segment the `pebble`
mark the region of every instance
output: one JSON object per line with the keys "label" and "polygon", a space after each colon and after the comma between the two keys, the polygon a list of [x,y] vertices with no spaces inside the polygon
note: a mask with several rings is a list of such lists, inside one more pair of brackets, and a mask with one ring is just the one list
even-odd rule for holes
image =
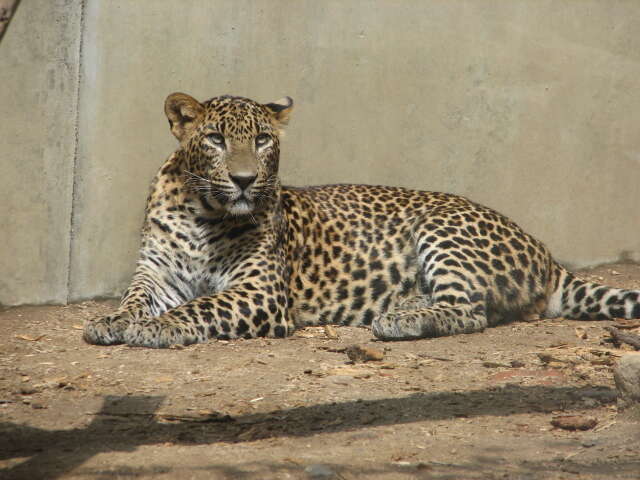
{"label": "pebble", "polygon": [[598,423],[596,418],[588,416],[576,415],[570,415],[566,416],[561,416],[552,417],[551,424],[555,427],[567,430],[588,430],[594,428]]}
{"label": "pebble", "polygon": [[331,382],[342,385],[349,385],[353,383],[354,381],[354,377],[345,375],[336,375],[331,377],[330,378]]}
{"label": "pebble", "polygon": [[336,476],[336,472],[332,468],[327,465],[321,464],[314,464],[306,467],[305,471],[311,479],[325,479],[332,478]]}
{"label": "pebble", "polygon": [[22,395],[29,395],[34,394],[38,392],[38,390],[32,387],[22,387],[21,389],[20,387],[19,393]]}
{"label": "pebble", "polygon": [[501,363],[488,361],[487,361],[483,361],[482,364],[485,368],[501,368],[507,366]]}
{"label": "pebble", "polygon": [[361,363],[369,361],[382,361],[384,357],[384,352],[381,351],[374,348],[358,345],[351,345],[344,350],[350,360],[355,363]]}

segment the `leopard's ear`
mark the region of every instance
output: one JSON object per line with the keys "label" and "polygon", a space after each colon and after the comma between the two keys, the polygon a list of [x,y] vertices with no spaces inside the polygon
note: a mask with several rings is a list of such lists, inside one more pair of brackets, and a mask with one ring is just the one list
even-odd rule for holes
{"label": "leopard's ear", "polygon": [[292,98],[287,96],[275,102],[265,104],[265,106],[269,112],[272,118],[274,125],[279,129],[284,126],[287,125],[293,108],[293,102]]}
{"label": "leopard's ear", "polygon": [[166,98],[164,110],[169,122],[171,131],[178,140],[182,142],[190,137],[204,116],[205,108],[199,102],[189,95],[182,93],[173,93]]}

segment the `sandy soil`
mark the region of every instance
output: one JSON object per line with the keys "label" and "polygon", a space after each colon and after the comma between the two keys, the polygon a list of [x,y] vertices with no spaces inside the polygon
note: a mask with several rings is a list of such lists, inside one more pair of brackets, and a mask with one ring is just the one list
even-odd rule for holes
{"label": "sandy soil", "polygon": [[[618,414],[611,368],[625,351],[603,341],[608,335],[602,328],[614,322],[578,322],[561,319],[511,324],[477,334],[427,340],[390,343],[375,342],[367,329],[336,327],[334,331],[310,327],[285,340],[249,340],[211,343],[170,350],[88,346],[80,340],[83,319],[108,312],[115,302],[87,302],[77,305],[15,308],[0,312],[0,322],[5,332],[0,339],[0,478],[45,479],[329,479],[640,479],[640,425]],[[585,275],[613,285],[640,288],[640,266],[614,265],[586,271]],[[350,364],[344,348],[357,343],[384,351],[384,361]],[[594,418],[598,425],[583,432],[554,428],[552,418],[568,414]]]}

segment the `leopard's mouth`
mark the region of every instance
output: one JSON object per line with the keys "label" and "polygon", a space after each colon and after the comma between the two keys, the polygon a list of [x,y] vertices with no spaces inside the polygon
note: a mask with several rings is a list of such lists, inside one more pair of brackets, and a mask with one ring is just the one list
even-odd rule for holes
{"label": "leopard's mouth", "polygon": [[235,216],[240,216],[249,215],[254,210],[255,206],[253,202],[243,194],[239,197],[233,201],[228,204],[226,208],[228,212]]}
{"label": "leopard's mouth", "polygon": [[234,194],[218,195],[217,198],[221,205],[233,216],[243,216],[269,209],[275,197],[271,191],[260,189],[253,189],[249,192],[235,192]]}

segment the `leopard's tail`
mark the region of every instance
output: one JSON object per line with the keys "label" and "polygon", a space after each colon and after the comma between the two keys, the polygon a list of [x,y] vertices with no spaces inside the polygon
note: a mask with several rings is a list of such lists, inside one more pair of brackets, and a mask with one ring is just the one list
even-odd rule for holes
{"label": "leopard's tail", "polygon": [[580,279],[556,263],[552,268],[551,282],[552,290],[548,298],[545,315],[550,318],[560,316],[571,319],[590,320],[604,320],[614,318],[640,318],[640,290],[634,290],[615,288]]}

